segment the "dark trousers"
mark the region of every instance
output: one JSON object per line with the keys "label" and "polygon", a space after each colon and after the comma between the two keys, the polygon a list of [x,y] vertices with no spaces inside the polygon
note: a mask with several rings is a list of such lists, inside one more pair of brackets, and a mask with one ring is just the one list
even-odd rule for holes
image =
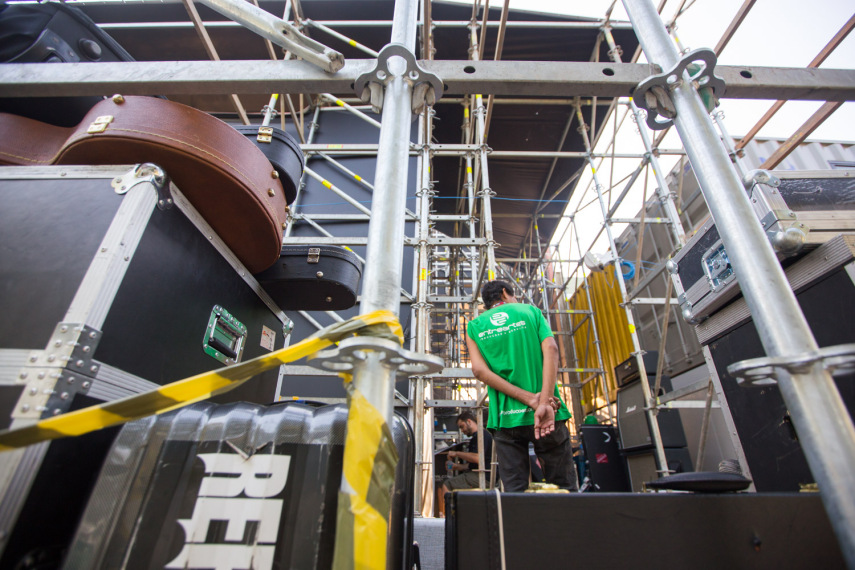
{"label": "dark trousers", "polygon": [[556,422],[555,430],[547,436],[535,439],[533,426],[525,426],[497,429],[492,432],[494,445],[496,445],[499,473],[506,492],[521,492],[528,489],[530,468],[528,443],[532,442],[547,482],[555,484],[563,489],[578,490],[578,485],[566,422]]}

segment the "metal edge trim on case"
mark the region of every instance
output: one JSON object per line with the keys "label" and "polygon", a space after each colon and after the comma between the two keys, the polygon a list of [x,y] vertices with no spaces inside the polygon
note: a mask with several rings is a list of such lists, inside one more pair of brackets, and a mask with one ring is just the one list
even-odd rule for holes
{"label": "metal edge trim on case", "polygon": [[[702,346],[702,353],[714,387],[715,392],[730,439],[737,456],[742,471],[742,475],[749,479],[753,479],[733,418],[729,405],[725,396],[719,375],[708,346]],[[755,491],[753,482],[748,489],[749,493]]]}
{"label": "metal edge trim on case", "polygon": [[0,369],[5,368],[10,368],[13,374],[4,374],[0,373],[0,386],[5,385],[15,385],[19,384],[18,379],[18,374],[21,368],[27,366],[30,360],[30,356],[33,350],[27,349],[4,349],[0,348]]}
{"label": "metal edge trim on case", "polygon": [[139,184],[129,191],[125,196],[83,278],[64,318],[63,322],[83,323],[100,330],[120,286],[131,259],[141,239],[157,201],[157,193],[151,184]]}
{"label": "metal edge trim on case", "polygon": [[[45,446],[35,446],[11,452],[0,464],[0,554],[1,556],[27,494],[28,489],[39,466],[45,450]],[[31,354],[38,351],[23,349],[0,349],[0,385],[16,385],[21,369],[29,363]]]}
{"label": "metal edge trim on case", "polygon": [[846,271],[853,283],[854,286],[855,284],[855,262],[849,262],[845,267]]}
{"label": "metal edge trim on case", "polygon": [[37,166],[0,166],[0,180],[29,179],[54,179],[58,178],[75,179],[86,179],[99,178],[112,179],[118,174],[123,174],[129,169],[133,168],[133,165],[74,165],[52,166],[41,165]]}
{"label": "metal edge trim on case", "polygon": [[5,457],[0,468],[0,509],[0,556],[2,556],[15,524],[26,499],[29,495],[29,490],[35,479],[36,474],[47,451],[49,442],[42,443],[13,451],[18,456],[14,458]]}
{"label": "metal edge trim on case", "polygon": [[240,261],[174,184],[170,182],[171,192],[176,205],[198,230],[206,236],[214,247],[258,296],[283,325],[289,325],[291,321],[261,286],[246,267]]}
{"label": "metal edge trim on case", "polygon": [[160,387],[155,383],[98,361],[99,369],[88,394],[93,397],[105,400],[112,400],[152,390]]}

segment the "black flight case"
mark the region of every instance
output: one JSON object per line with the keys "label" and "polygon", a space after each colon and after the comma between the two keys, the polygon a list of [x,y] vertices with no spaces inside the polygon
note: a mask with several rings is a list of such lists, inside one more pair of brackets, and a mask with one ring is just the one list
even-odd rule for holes
{"label": "black flight case", "polygon": [[[0,428],[16,426],[91,405],[132,395],[193,375],[270,353],[287,345],[292,323],[174,185],[159,186],[143,171],[129,166],[0,167],[0,284],[0,315]],[[0,564],[1,568],[56,566],[65,553],[118,427],[73,438],[60,439],[0,454]],[[245,401],[268,405],[277,399],[280,371],[275,368],[216,398],[219,403]]]}

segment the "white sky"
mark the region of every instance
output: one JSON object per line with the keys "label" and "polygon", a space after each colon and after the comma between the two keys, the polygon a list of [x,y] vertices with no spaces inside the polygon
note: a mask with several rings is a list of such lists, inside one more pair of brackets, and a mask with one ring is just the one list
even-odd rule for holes
{"label": "white sky", "polygon": [[[782,67],[806,67],[855,12],[854,0],[758,0],[717,60],[719,64]],[[676,34],[686,49],[714,48],[744,1],[734,0],[688,0],[690,6],[678,20]],[[510,8],[601,18],[612,0],[510,0]],[[726,128],[733,137],[744,135],[770,107],[773,101],[723,99],[719,107],[724,114]],[[758,137],[789,138],[820,106],[821,102],[793,101],[787,103],[759,133]],[[808,140],[855,141],[855,102],[847,102],[811,134]],[[603,223],[599,205],[595,202],[577,215],[577,227],[583,251],[588,248]],[[855,33],[851,33],[820,67],[854,69],[855,65]],[[617,137],[617,152],[632,153],[644,150],[634,122],[626,120]],[[597,197],[589,185],[592,175],[586,169],[568,206],[568,214],[576,211],[578,202],[589,203]],[[643,185],[637,182],[616,217],[634,217],[640,209]],[[615,160],[612,180],[616,182],[636,169],[638,160]],[[660,147],[673,150],[683,146],[673,128]],[[612,165],[606,160],[598,169],[600,183],[608,188]],[[668,0],[662,14],[665,21],[670,22],[682,1]],[[612,14],[612,20],[630,20],[619,0]],[[612,122],[594,152],[603,152],[611,137]],[[661,157],[661,167],[667,173],[674,165],[677,158]],[[604,234],[592,249],[600,253],[608,250]],[[562,258],[578,258],[575,242],[569,255],[562,246]],[[655,183],[651,171],[647,196],[652,194]],[[491,0],[490,7],[501,7],[504,0]],[[616,238],[624,229],[616,224],[612,229]],[[460,0],[461,4],[471,4],[472,0]],[[656,6],[660,0],[652,0]]]}

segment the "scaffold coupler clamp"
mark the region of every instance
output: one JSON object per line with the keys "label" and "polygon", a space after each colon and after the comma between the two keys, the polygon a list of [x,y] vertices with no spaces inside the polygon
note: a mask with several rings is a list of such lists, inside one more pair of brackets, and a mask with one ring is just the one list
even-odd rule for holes
{"label": "scaffold coupler clamp", "polygon": [[442,81],[434,74],[427,71],[419,66],[413,53],[403,44],[389,43],[378,54],[376,66],[370,71],[359,75],[354,83],[355,93],[366,103],[370,103],[374,112],[378,113],[382,111],[384,96],[384,88],[396,75],[389,69],[389,60],[394,57],[401,57],[407,65],[401,75],[412,88],[412,111],[415,117],[422,113],[426,107],[433,106],[441,97],[444,87]]}
{"label": "scaffold coupler clamp", "polygon": [[748,172],[743,176],[742,181],[744,187],[748,192],[749,198],[752,197],[755,184],[762,184],[776,188],[780,186],[780,179],[775,176],[772,172],[762,169],[755,169]]}
{"label": "scaffold coupler clamp", "polygon": [[855,372],[855,344],[843,344],[822,348],[793,356],[764,357],[746,360],[734,363],[728,366],[728,373],[737,380],[738,384],[759,385],[765,385],[776,384],[778,375],[782,371],[791,374],[808,374],[817,363],[821,364],[822,368],[832,374],[847,374]]}
{"label": "scaffold coupler clamp", "polygon": [[426,309],[424,310],[429,311],[430,311],[434,308],[434,304],[427,302],[416,302],[411,305],[414,310]]}
{"label": "scaffold coupler clamp", "polygon": [[364,336],[358,336],[341,341],[337,347],[319,352],[309,357],[307,361],[309,365],[322,370],[351,374],[360,361],[365,361],[369,352],[381,354],[382,366],[394,371],[396,376],[402,377],[427,375],[440,372],[444,366],[443,360],[436,356],[407,350],[391,340],[380,338]]}
{"label": "scaffold coupler clamp", "polygon": [[690,52],[680,59],[674,67],[665,72],[651,76],[638,84],[632,95],[636,105],[647,112],[646,124],[653,130],[660,130],[670,127],[677,112],[671,97],[671,90],[682,84],[684,71],[688,73],[690,81],[694,84],[709,113],[718,105],[718,101],[725,93],[725,84],[723,79],[713,74],[717,59],[715,54],[710,48],[701,48]]}
{"label": "scaffold coupler clamp", "polygon": [[436,195],[437,193],[432,184],[426,187],[422,187],[416,191],[416,196],[420,198],[420,197],[425,196],[432,197]]}

